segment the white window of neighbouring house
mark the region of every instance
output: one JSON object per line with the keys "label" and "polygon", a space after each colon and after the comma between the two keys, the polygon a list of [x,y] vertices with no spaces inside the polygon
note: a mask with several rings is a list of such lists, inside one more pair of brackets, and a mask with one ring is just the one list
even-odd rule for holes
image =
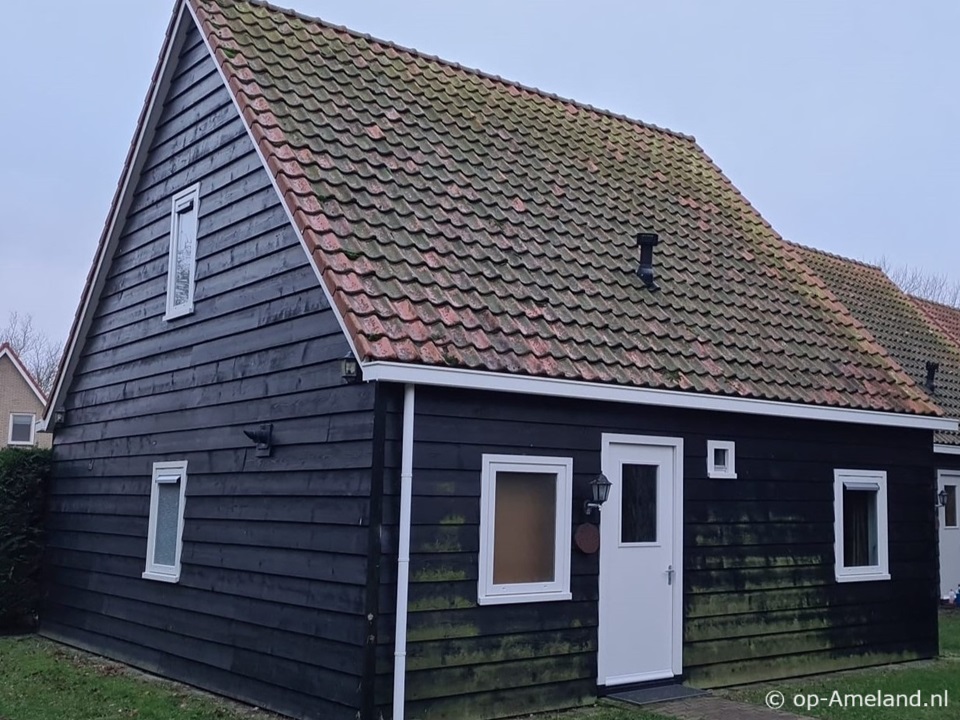
{"label": "white window of neighbouring house", "polygon": [[173,319],[193,312],[199,197],[199,186],[195,185],[173,196],[172,203],[166,310],[165,319]]}
{"label": "white window of neighbouring house", "polygon": [[24,413],[12,413],[9,418],[9,423],[8,444],[13,445],[30,445],[34,444],[35,415]]}
{"label": "white window of neighbouring house", "polygon": [[153,463],[148,533],[146,567],[143,574],[144,578],[169,582],[179,581],[185,494],[187,478],[187,461]]}
{"label": "white window of neighbouring house", "polygon": [[889,579],[887,514],[887,474],[882,471],[848,470],[836,470],[834,491],[836,580],[840,582],[880,580]]}
{"label": "white window of neighbouring house", "polygon": [[478,602],[482,604],[515,603],[570,599],[570,573],[572,514],[572,458],[484,455],[482,461]]}
{"label": "white window of neighbouring house", "polygon": [[733,479],[737,477],[735,469],[735,443],[730,441],[707,440],[707,469],[709,478],[720,478]]}

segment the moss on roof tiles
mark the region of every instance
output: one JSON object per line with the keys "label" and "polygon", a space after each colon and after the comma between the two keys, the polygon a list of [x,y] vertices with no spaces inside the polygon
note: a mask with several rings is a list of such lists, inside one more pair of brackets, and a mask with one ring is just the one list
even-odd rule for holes
{"label": "moss on roof tiles", "polygon": [[[264,156],[285,159],[272,166],[283,188],[295,179],[313,189],[314,199],[288,193],[300,231],[318,248],[312,256],[339,299],[346,323],[364,360],[399,360],[670,389],[690,389],[736,396],[907,413],[936,414],[940,412],[897,364],[890,361],[844,306],[823,287],[689,136],[624,118],[279,9],[243,0],[191,0],[242,109],[255,118],[267,107],[271,121],[251,128]],[[660,293],[650,294],[635,276],[635,234],[642,230],[661,234],[655,262]],[[433,339],[410,337],[410,308],[418,313]],[[553,297],[553,312],[527,312],[528,297]],[[383,337],[364,334],[368,326],[385,328]]]}

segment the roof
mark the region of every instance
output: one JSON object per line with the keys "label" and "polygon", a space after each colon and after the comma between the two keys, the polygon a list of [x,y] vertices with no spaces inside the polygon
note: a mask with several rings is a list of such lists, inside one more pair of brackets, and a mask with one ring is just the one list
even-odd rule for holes
{"label": "roof", "polygon": [[[185,0],[205,37],[354,351],[365,368],[394,361],[412,367],[504,374],[521,378],[602,383],[613,387],[817,406],[832,409],[939,416],[943,414],[798,258],[690,137],[619,116],[270,6],[242,0]],[[184,5],[177,7],[80,304],[50,407],[57,406],[70,381],[138,171],[138,150],[149,136]],[[660,292],[647,291],[637,277],[636,233],[659,232],[655,263]]]}
{"label": "roof", "polygon": [[[934,322],[878,267],[806,247],[796,246],[803,259],[831,290],[856,316],[918,384],[925,383],[927,361],[939,363],[935,378],[932,397],[951,417],[960,418],[960,347]],[[960,433],[938,433],[935,440],[939,443],[960,445]]]}
{"label": "roof", "polygon": [[942,330],[955,342],[960,343],[960,308],[955,307],[920,298],[915,296],[910,296],[911,300]]}
{"label": "roof", "polygon": [[27,384],[39,400],[41,404],[46,405],[47,398],[39,383],[33,375],[23,363],[13,348],[9,343],[5,342],[0,345],[0,360],[7,356]]}

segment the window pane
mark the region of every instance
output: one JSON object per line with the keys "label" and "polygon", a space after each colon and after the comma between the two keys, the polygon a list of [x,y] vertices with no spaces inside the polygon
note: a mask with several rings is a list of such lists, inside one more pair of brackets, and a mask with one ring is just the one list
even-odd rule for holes
{"label": "window pane", "polygon": [[869,490],[851,489],[845,486],[843,492],[844,567],[874,566],[879,564],[877,534],[877,491]]}
{"label": "window pane", "polygon": [[13,415],[11,418],[11,431],[10,438],[11,442],[30,442],[32,439],[32,427],[34,420],[33,415],[24,415]]}
{"label": "window pane", "polygon": [[956,485],[945,485],[944,489],[946,492],[945,519],[945,525],[949,527],[957,527]]}
{"label": "window pane", "polygon": [[156,530],[154,554],[154,563],[160,565],[174,566],[176,562],[176,549],[178,538],[179,510],[180,498],[180,482],[174,483],[165,483],[157,485],[158,500],[157,505]]}
{"label": "window pane", "polygon": [[557,477],[551,473],[498,472],[496,477],[494,533],[493,584],[551,582],[555,580]]}
{"label": "window pane", "polygon": [[723,448],[714,448],[714,468],[718,471],[727,471],[727,449]]}
{"label": "window pane", "polygon": [[176,239],[174,289],[174,306],[184,305],[189,301],[190,287],[190,275],[192,266],[194,262],[194,244],[193,213],[196,209],[177,214],[176,230],[177,234]]}
{"label": "window pane", "polygon": [[622,543],[642,542],[655,542],[657,538],[657,493],[658,465],[643,465],[623,464],[622,469],[621,536]]}

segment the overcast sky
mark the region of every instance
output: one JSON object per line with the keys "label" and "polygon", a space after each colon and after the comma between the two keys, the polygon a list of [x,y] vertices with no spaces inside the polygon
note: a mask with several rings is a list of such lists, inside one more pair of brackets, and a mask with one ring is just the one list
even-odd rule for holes
{"label": "overcast sky", "polygon": [[[960,183],[959,3],[952,0],[794,0],[472,0],[278,0],[298,11],[622,114],[692,134],[771,224],[788,239],[854,257],[908,263],[960,279],[960,249],[956,228]],[[41,3],[14,2],[5,7],[0,55],[0,85],[6,97],[0,116],[0,325],[11,310],[33,314],[39,327],[58,340],[67,336],[160,47],[174,0],[47,0]]]}

